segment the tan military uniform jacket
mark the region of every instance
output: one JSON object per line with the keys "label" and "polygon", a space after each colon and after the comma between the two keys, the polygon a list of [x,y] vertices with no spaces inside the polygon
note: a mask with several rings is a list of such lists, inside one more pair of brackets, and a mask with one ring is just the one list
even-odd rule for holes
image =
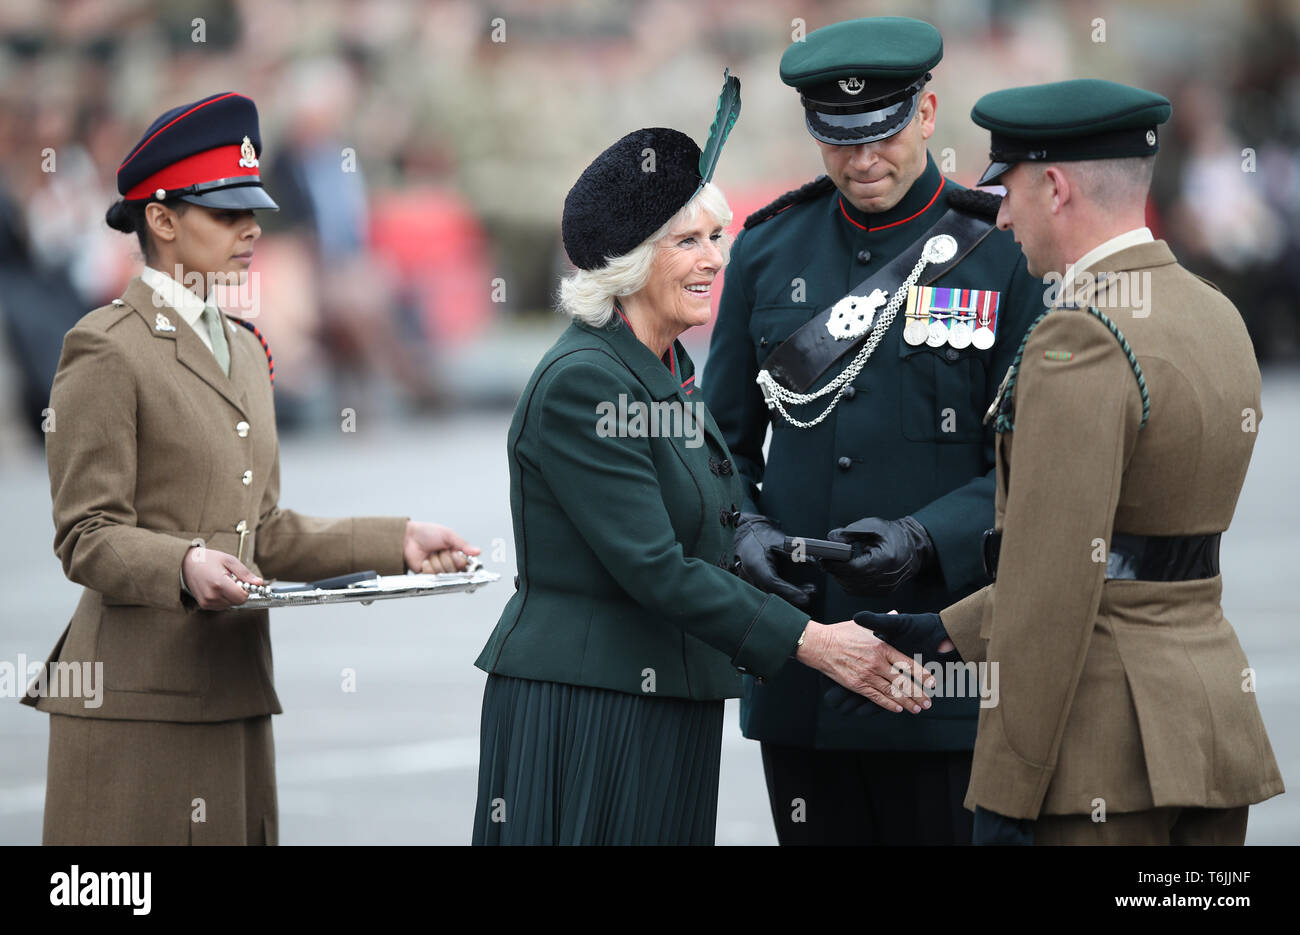
{"label": "tan military uniform jacket", "polygon": [[[999,667],[999,704],[982,709],[967,802],[1013,817],[1096,812],[1099,799],[1110,814],[1173,806],[1233,807],[1263,801],[1284,789],[1256,703],[1248,662],[1220,606],[1222,578],[1169,582],[1105,579],[1105,554],[1113,533],[1160,536],[1216,533],[1228,529],[1249,463],[1260,413],[1261,379],[1240,314],[1224,296],[1180,267],[1163,241],[1132,246],[1097,262],[1087,273],[1108,273],[1095,290],[1086,284],[1072,296],[1079,308],[1055,309],[1030,333],[1014,389],[1014,429],[998,437],[995,524],[1004,534],[996,582],[940,613],[963,659],[995,662]],[[1150,418],[1143,430],[1139,385],[1121,345],[1087,305],[1096,304],[1128,338],[1149,387]],[[1146,317],[1134,306],[1148,299]]]}
{"label": "tan military uniform jacket", "polygon": [[282,711],[273,684],[267,611],[202,612],[180,589],[181,561],[192,544],[238,555],[241,529],[246,531],[241,560],[267,579],[308,580],[372,568],[383,574],[402,574],[405,518],[314,518],[279,508],[279,451],[266,355],[250,331],[226,319],[231,363],[229,378],[193,329],[137,277],[118,301],[89,313],[66,336],[50,400],[55,424],[46,441],[55,528],[54,546],[69,579],[86,587],[74,614],[51,654],[51,662],[102,662],[103,704],[88,708],[83,697],[54,697],[51,684],[43,696],[22,699],[42,711],[87,717],[194,722],[230,720]]}

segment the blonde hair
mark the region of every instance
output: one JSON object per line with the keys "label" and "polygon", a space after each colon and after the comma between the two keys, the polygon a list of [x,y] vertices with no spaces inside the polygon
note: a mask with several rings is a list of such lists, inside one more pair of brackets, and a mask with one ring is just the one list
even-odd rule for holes
{"label": "blonde hair", "polygon": [[613,315],[615,298],[633,294],[643,289],[649,278],[659,240],[676,226],[693,224],[702,212],[712,215],[725,230],[720,245],[724,265],[728,261],[731,238],[725,231],[733,216],[725,197],[717,186],[709,182],[669,220],[642,243],[624,255],[609,259],[604,266],[591,270],[578,269],[561,278],[557,303],[560,311],[593,327],[605,327]]}

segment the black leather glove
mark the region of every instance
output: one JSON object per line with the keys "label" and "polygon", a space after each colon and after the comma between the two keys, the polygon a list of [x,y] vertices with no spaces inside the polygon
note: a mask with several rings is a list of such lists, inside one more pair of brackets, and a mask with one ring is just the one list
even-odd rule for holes
{"label": "black leather glove", "polygon": [[831,530],[827,539],[852,545],[854,554],[849,560],[840,562],[824,561],[822,568],[834,577],[848,593],[858,595],[881,595],[889,593],[921,571],[934,557],[933,542],[924,527],[910,515],[897,520],[884,520],[874,517],[862,519],[847,526]]}
{"label": "black leather glove", "polygon": [[920,655],[923,662],[934,661],[944,662],[961,658],[955,649],[940,653],[938,646],[949,637],[938,613],[902,614],[891,614],[862,611],[852,617],[856,623],[873,631],[877,637],[908,656]]}
{"label": "black leather glove", "polygon": [[1033,833],[1035,822],[1031,819],[1014,819],[986,809],[976,805],[974,815],[972,845],[1032,846],[1034,842]]}
{"label": "black leather glove", "polygon": [[[888,614],[865,611],[854,615],[854,622],[873,631],[877,637],[908,656],[921,655],[923,663],[933,661],[944,662],[961,658],[955,650],[941,653],[937,648],[948,636],[937,613],[905,614]],[[869,714],[872,708],[878,707],[875,703],[836,684],[824,694],[823,701],[831,710],[843,715]]]}
{"label": "black leather glove", "polygon": [[808,608],[817,587],[812,584],[796,585],[783,579],[777,572],[773,554],[780,551],[786,537],[777,524],[761,514],[741,513],[736,528],[733,547],[740,563],[739,574],[760,590],[774,594],[800,608]]}

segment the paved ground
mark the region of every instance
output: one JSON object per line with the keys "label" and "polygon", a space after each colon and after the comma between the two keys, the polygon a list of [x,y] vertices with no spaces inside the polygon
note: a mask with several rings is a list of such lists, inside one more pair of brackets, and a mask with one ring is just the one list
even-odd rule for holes
{"label": "paved ground", "polygon": [[[485,548],[488,567],[501,573],[503,580],[472,595],[282,611],[273,618],[278,688],[286,713],[275,720],[283,843],[465,843],[469,837],[475,791],[478,717],[483,675],[471,665],[510,592],[513,565],[504,442],[508,414],[496,413],[410,426],[375,427],[361,414],[358,434],[285,441],[282,452],[283,505],[321,514],[402,513],[450,524]],[[1300,374],[1268,374],[1265,385],[1263,429],[1236,521],[1224,544],[1225,609],[1258,672],[1260,700],[1275,750],[1289,783],[1300,781],[1300,645],[1294,601],[1287,589],[1295,578],[1300,510],[1294,491],[1300,454]],[[0,595],[0,661],[18,665],[20,654],[43,659],[75,605],[80,589],[66,581],[52,552],[47,480],[42,459],[9,459],[0,474]],[[47,736],[46,718],[5,697],[0,707],[0,844],[39,842]],[[723,752],[718,843],[774,843],[757,746],[739,736],[734,703],[730,703]],[[1249,841],[1262,844],[1300,843],[1300,807],[1286,794],[1253,811]],[[348,694],[340,688],[343,668],[356,671],[357,691]]]}

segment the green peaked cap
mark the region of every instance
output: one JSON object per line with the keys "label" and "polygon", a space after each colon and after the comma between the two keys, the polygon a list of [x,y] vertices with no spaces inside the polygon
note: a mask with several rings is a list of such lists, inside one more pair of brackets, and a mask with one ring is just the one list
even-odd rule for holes
{"label": "green peaked cap", "polygon": [[835,23],[813,31],[787,48],[780,62],[780,78],[789,86],[803,88],[843,78],[914,79],[921,77],[941,60],[943,52],[942,36],[935,27],[922,21],[906,17],[887,16],[863,18]]}
{"label": "green peaked cap", "polygon": [[977,184],[991,183],[1015,164],[1024,161],[1069,161],[1146,156],[1158,152],[1158,127],[1170,118],[1172,107],[1168,99],[1154,92],[1101,79],[1078,79],[1045,84],[1012,88],[985,94],[971,110],[972,121],[991,132],[991,165]]}

